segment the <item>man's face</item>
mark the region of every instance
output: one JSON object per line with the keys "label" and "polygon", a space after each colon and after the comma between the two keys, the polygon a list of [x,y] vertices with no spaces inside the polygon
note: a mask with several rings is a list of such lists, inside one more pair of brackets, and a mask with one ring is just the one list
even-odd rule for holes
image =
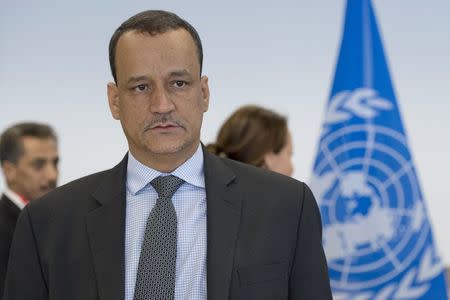
{"label": "man's face", "polygon": [[196,47],[192,38],[186,30],[178,29],[154,35],[132,31],[126,33],[119,39],[116,50],[117,85],[113,83],[108,84],[108,95],[111,112],[114,118],[120,120],[122,127],[127,138],[131,153],[143,163],[150,164],[156,160],[169,158],[176,161],[183,162],[191,156],[197,148],[200,140],[200,131],[204,112],[208,110],[209,96],[208,80],[206,76],[200,77],[200,65],[198,59]]}
{"label": "man's face", "polygon": [[58,163],[59,159],[58,155],[57,144],[55,140],[51,138],[22,137],[24,154],[15,163],[7,161],[3,162],[3,169],[9,188],[13,191],[24,197],[28,200],[32,200],[40,197],[52,190],[56,187],[58,175]]}

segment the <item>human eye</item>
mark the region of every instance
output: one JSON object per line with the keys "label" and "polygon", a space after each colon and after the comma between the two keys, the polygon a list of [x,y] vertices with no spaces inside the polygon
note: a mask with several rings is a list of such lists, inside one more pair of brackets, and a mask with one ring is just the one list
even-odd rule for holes
{"label": "human eye", "polygon": [[182,80],[176,80],[172,82],[172,86],[177,88],[181,88],[185,87],[188,83],[186,81]]}
{"label": "human eye", "polygon": [[150,87],[146,84],[140,84],[135,86],[131,89],[135,92],[144,92],[148,90],[149,88]]}
{"label": "human eye", "polygon": [[37,171],[41,170],[44,166],[45,165],[45,161],[41,159],[37,159],[32,162],[32,167]]}

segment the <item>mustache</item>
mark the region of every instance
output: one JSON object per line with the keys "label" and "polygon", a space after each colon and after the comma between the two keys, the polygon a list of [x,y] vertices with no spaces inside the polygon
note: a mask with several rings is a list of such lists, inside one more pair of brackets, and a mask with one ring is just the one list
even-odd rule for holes
{"label": "mustache", "polygon": [[163,114],[158,116],[157,116],[151,120],[150,121],[144,128],[144,131],[146,131],[154,128],[161,125],[173,125],[185,128],[184,123],[183,121],[176,117],[170,114]]}

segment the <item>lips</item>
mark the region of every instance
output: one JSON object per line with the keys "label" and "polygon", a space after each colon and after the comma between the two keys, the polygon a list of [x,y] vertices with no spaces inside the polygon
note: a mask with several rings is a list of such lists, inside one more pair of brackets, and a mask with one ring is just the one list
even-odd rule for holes
{"label": "lips", "polygon": [[56,188],[56,184],[55,182],[51,182],[46,185],[44,185],[40,186],[41,191],[46,192],[48,192]]}
{"label": "lips", "polygon": [[147,130],[150,132],[152,132],[156,134],[170,134],[175,133],[182,128],[182,127],[176,124],[170,124],[166,123],[164,124],[159,124],[152,126]]}
{"label": "lips", "polygon": [[164,121],[166,122],[154,122],[153,124],[149,124],[145,130],[146,132],[147,130],[154,131],[162,131],[162,132],[166,131],[170,131],[181,128],[182,126],[176,122],[168,121]]}
{"label": "lips", "polygon": [[172,124],[165,124],[163,125],[157,125],[150,128],[153,129],[165,129],[170,128],[179,127],[179,126]]}
{"label": "lips", "polygon": [[165,114],[160,114],[156,115],[150,120],[149,121],[144,128],[144,131],[153,130],[171,130],[179,128],[185,128],[184,123],[181,119],[169,113]]}

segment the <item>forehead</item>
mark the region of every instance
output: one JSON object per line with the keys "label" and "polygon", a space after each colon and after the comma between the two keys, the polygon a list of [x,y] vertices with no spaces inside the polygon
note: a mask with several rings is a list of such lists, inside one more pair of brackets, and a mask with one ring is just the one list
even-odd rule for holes
{"label": "forehead", "polygon": [[34,137],[26,136],[22,138],[23,152],[23,157],[38,157],[57,156],[57,141],[52,138],[40,138]]}
{"label": "forehead", "polygon": [[143,33],[135,31],[130,31],[123,34],[118,41],[116,51],[115,60],[118,77],[130,75],[132,73],[141,73],[151,71],[162,71],[169,68],[181,68],[186,69],[190,72],[199,72],[199,64],[196,46],[194,41],[190,34],[184,29],[180,28],[175,30],[170,30],[164,33],[156,34]]}

